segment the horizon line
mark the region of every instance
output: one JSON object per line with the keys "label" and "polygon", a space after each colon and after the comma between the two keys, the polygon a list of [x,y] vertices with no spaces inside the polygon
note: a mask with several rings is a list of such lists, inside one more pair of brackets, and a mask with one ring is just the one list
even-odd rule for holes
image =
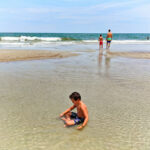
{"label": "horizon line", "polygon": [[[9,31],[5,32],[1,32],[0,30],[0,33],[48,33],[48,34],[52,33],[56,34],[60,33],[65,34],[107,34],[107,32],[103,33],[105,32],[20,32],[22,31],[16,32],[7,32]],[[143,32],[111,32],[114,34],[138,34],[136,33],[141,34],[150,34],[150,32],[147,33]]]}

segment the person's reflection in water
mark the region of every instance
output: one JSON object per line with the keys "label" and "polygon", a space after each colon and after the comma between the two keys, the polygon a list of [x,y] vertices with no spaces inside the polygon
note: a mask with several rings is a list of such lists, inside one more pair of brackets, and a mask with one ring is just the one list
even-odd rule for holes
{"label": "person's reflection in water", "polygon": [[99,51],[99,55],[103,55],[103,48],[100,48]]}
{"label": "person's reflection in water", "polygon": [[[98,60],[99,70],[99,74],[101,74],[103,72],[105,76],[109,76],[109,75],[110,61],[111,57],[107,55],[102,55],[104,54],[99,53]],[[104,65],[102,65],[102,64],[104,60]]]}
{"label": "person's reflection in water", "polygon": [[105,63],[106,69],[107,71],[110,67],[110,57],[106,55],[105,58]]}
{"label": "person's reflection in water", "polygon": [[100,51],[99,54],[98,60],[99,64],[99,67],[103,66],[102,65],[102,59],[103,55]]}
{"label": "person's reflection in water", "polygon": [[98,73],[100,76],[103,68],[102,65],[103,55],[99,50],[98,61]]}

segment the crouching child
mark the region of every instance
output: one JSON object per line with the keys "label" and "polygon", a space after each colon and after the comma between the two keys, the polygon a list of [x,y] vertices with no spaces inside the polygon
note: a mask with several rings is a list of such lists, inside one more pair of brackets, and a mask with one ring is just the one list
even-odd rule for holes
{"label": "crouching child", "polygon": [[[82,123],[82,125],[78,126],[77,129],[81,129],[86,126],[89,118],[88,115],[88,111],[86,105],[81,101],[81,97],[79,93],[75,92],[73,92],[69,97],[73,104],[73,106],[72,106],[62,113],[60,115],[61,119],[64,120],[65,126],[70,126],[74,125],[78,124],[77,125]],[[77,113],[71,111],[76,108],[77,109]]]}

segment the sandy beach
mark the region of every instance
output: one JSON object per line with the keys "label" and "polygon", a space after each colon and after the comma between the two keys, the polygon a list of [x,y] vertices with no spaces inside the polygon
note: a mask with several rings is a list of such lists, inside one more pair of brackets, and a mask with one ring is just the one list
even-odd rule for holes
{"label": "sandy beach", "polygon": [[18,61],[29,60],[34,60],[45,59],[58,58],[62,58],[74,56],[75,56],[79,55],[74,53],[68,52],[60,52],[44,50],[0,50],[0,62]]}

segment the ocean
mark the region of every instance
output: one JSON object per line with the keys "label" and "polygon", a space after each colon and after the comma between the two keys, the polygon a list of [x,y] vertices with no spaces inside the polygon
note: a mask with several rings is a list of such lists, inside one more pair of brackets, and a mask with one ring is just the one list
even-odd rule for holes
{"label": "ocean", "polygon": [[[107,34],[108,33],[0,33],[0,35],[1,41],[5,40],[15,41],[30,41],[34,40],[49,41],[76,41],[97,40],[100,34],[102,34],[105,39]],[[150,33],[113,33],[113,39],[116,40],[147,40],[147,37],[150,37]]]}
{"label": "ocean", "polygon": [[[0,48],[17,48],[18,46],[23,48],[27,47],[31,47],[31,48],[35,46],[38,47],[47,47],[52,44],[57,45],[77,44],[86,44],[97,43],[98,41],[99,35],[102,34],[105,40],[107,34],[105,33],[0,33]],[[113,35],[113,39],[112,43],[117,44],[143,44],[150,44],[150,39],[149,41],[150,33],[114,33]]]}

